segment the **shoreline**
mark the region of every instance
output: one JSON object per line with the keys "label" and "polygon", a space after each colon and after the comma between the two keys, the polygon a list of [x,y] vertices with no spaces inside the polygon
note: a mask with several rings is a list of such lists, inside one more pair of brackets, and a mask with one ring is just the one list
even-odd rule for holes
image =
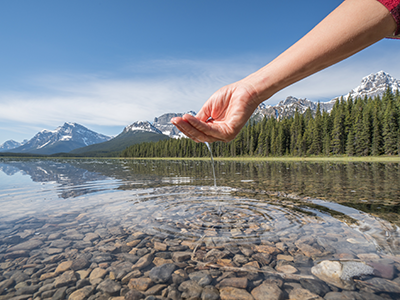
{"label": "shoreline", "polygon": [[[259,161],[278,161],[282,162],[286,161],[291,162],[295,161],[296,162],[380,162],[384,163],[395,162],[400,162],[400,156],[375,156],[359,157],[337,156],[322,156],[300,157],[283,156],[279,157],[214,157],[214,161],[242,161],[246,162]],[[201,160],[209,160],[211,157],[105,157],[72,157],[30,156],[0,156],[0,159],[4,158],[21,159],[21,158],[26,159],[108,159],[131,160]]]}

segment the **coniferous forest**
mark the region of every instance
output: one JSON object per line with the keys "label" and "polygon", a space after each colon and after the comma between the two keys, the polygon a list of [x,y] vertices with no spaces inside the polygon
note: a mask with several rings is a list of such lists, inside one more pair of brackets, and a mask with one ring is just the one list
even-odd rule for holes
{"label": "coniferous forest", "polygon": [[[211,144],[214,157],[229,157],[252,156],[256,157],[279,156],[305,156],[320,155],[324,156],[337,155],[360,156],[400,155],[400,94],[398,90],[394,95],[389,88],[382,97],[349,99],[346,101],[342,99],[338,100],[330,112],[321,111],[319,105],[315,113],[309,109],[303,114],[296,112],[294,116],[280,119],[266,118],[259,122],[249,121],[234,140],[228,143],[216,142]],[[120,154],[124,157],[206,157],[210,155],[204,143],[196,143],[189,139],[183,138],[181,139],[171,139],[154,142],[137,144],[129,147]]]}

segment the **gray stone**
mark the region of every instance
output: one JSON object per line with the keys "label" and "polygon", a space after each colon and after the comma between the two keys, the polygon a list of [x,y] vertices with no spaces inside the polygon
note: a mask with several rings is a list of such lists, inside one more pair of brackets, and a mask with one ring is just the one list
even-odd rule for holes
{"label": "gray stone", "polygon": [[138,270],[135,270],[131,272],[124,276],[121,281],[122,284],[126,284],[131,280],[129,279],[140,277],[142,273]]}
{"label": "gray stone", "polygon": [[116,256],[122,260],[125,260],[133,264],[137,262],[139,260],[139,256],[133,254],[125,253],[120,253]]}
{"label": "gray stone", "polygon": [[91,285],[90,281],[87,279],[80,279],[82,280],[78,280],[76,283],[76,288],[79,289],[83,288],[85,286]]}
{"label": "gray stone", "polygon": [[262,253],[257,253],[252,255],[252,258],[259,263],[260,263],[261,266],[264,266],[269,265],[272,259],[271,255]]}
{"label": "gray stone", "polygon": [[221,297],[220,296],[218,289],[213,286],[209,286],[209,285],[204,287],[201,295],[201,299],[204,300],[217,300]]}
{"label": "gray stone", "polygon": [[40,297],[43,299],[50,298],[54,295],[57,290],[53,289],[54,290],[43,291],[45,292],[40,293]]}
{"label": "gray stone", "polygon": [[94,287],[92,286],[85,286],[85,287],[78,289],[70,294],[68,298],[68,300],[83,300],[87,298],[93,293],[94,289]]}
{"label": "gray stone", "polygon": [[360,285],[364,287],[369,288],[376,292],[396,293],[400,293],[400,285],[392,281],[383,278],[376,277],[363,281],[357,281]]}
{"label": "gray stone", "polygon": [[110,279],[106,279],[97,286],[97,290],[99,290],[111,296],[115,296],[118,295],[121,288],[121,285],[117,282],[114,281]]}
{"label": "gray stone", "polygon": [[169,281],[171,277],[171,275],[174,271],[176,269],[176,265],[171,263],[167,263],[157,267],[155,267],[150,271],[149,276],[151,278],[153,282],[158,283],[165,283]]}
{"label": "gray stone", "polygon": [[143,293],[146,295],[155,295],[159,294],[162,290],[166,288],[168,286],[165,284],[159,284],[155,285],[151,287]]}
{"label": "gray stone", "polygon": [[91,259],[92,262],[97,263],[107,262],[112,260],[112,258],[110,254],[106,253],[96,253]]}
{"label": "gray stone", "polygon": [[65,286],[67,286],[73,284],[77,281],[77,278],[74,271],[67,271],[55,279],[54,284],[55,288],[59,288]]}
{"label": "gray stone", "polygon": [[71,241],[63,240],[65,239],[57,239],[59,240],[55,240],[51,242],[50,247],[59,248],[64,248],[68,247],[71,243]]}
{"label": "gray stone", "polygon": [[64,287],[57,289],[56,293],[53,295],[51,299],[54,300],[63,300],[65,298],[66,294],[67,287]]}
{"label": "gray stone", "polygon": [[35,284],[37,285],[33,285],[22,287],[16,290],[16,295],[20,295],[33,294],[37,291],[38,291],[41,286],[41,284]]}
{"label": "gray stone", "polygon": [[10,279],[14,281],[15,283],[16,284],[17,284],[24,281],[28,280],[30,277],[26,274],[19,270],[17,271],[12,275]]}
{"label": "gray stone", "polygon": [[4,293],[3,292],[13,285],[15,281],[13,280],[15,279],[9,278],[11,279],[7,279],[1,282],[0,283],[0,295]]}
{"label": "gray stone", "polygon": [[342,292],[330,292],[325,295],[324,299],[327,300],[384,300],[388,298],[379,297],[381,296],[378,295],[369,293],[362,292],[348,291],[344,291]]}
{"label": "gray stone", "polygon": [[127,293],[126,293],[124,297],[125,297],[125,300],[139,300],[144,298],[144,295],[140,292],[134,289],[132,289]]}
{"label": "gray stone", "polygon": [[313,293],[318,295],[322,297],[327,293],[331,291],[330,290],[329,286],[322,281],[310,279],[301,279],[300,282],[301,286],[306,289]]}
{"label": "gray stone", "polygon": [[153,259],[153,255],[150,253],[140,258],[132,267],[132,269],[139,269],[139,270],[144,268],[151,264]]}
{"label": "gray stone", "polygon": [[81,257],[77,257],[75,260],[74,259],[70,268],[75,271],[80,270],[87,268],[90,264],[89,260],[85,257],[83,256],[79,256]]}
{"label": "gray stone", "polygon": [[166,259],[171,259],[172,257],[172,256],[171,252],[157,252],[156,251],[155,256],[160,257]]}
{"label": "gray stone", "polygon": [[190,280],[189,281],[185,281],[181,283],[178,289],[178,290],[182,292],[182,298],[200,298],[203,289],[197,282]]}
{"label": "gray stone", "polygon": [[7,252],[11,252],[21,250],[31,250],[37,248],[43,244],[44,243],[40,240],[36,239],[32,239],[27,241],[16,245],[7,249]]}
{"label": "gray stone", "polygon": [[202,271],[197,271],[190,274],[189,273],[189,278],[194,281],[198,283],[199,285],[203,287],[210,284],[212,280],[212,279],[207,270],[200,270]]}
{"label": "gray stone", "polygon": [[172,257],[173,261],[177,262],[181,262],[186,261],[190,259],[191,259],[192,252],[174,252],[172,255]]}
{"label": "gray stone", "polygon": [[274,284],[262,283],[262,284],[252,290],[251,293],[255,300],[280,300],[284,299],[284,294],[280,288],[276,285]]}

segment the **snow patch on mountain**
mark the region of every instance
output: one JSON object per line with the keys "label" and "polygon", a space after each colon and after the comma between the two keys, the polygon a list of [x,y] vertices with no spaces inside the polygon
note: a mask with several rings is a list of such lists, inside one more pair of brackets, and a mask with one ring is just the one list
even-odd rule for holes
{"label": "snow patch on mountain", "polygon": [[400,80],[396,80],[394,77],[383,71],[381,71],[375,74],[371,74],[363,78],[360,85],[351,91],[343,98],[347,100],[350,96],[354,99],[358,97],[364,98],[365,96],[370,97],[382,96],[389,87],[393,93],[400,89]]}
{"label": "snow patch on mountain", "polygon": [[13,148],[13,152],[30,152],[50,147],[60,143],[70,144],[70,147],[65,148],[69,151],[71,147],[76,148],[94,144],[103,142],[108,141],[110,137],[95,132],[90,130],[83,126],[76,123],[65,122],[64,125],[60,126],[54,130],[49,130],[45,129],[39,132],[31,139],[23,145],[14,149]]}
{"label": "snow patch on mountain", "polygon": [[197,114],[193,111],[188,111],[190,112],[182,113],[167,113],[155,118],[154,119],[153,126],[163,133],[163,134],[168,136],[172,138],[179,138],[186,137],[183,133],[178,130],[171,122],[170,120],[175,117],[181,117],[185,114],[189,114],[193,116]]}
{"label": "snow patch on mountain", "polygon": [[14,149],[21,146],[22,145],[28,141],[26,140],[25,140],[21,143],[13,140],[9,140],[0,145],[0,152],[2,152]]}
{"label": "snow patch on mountain", "polygon": [[153,132],[158,134],[162,134],[162,132],[158,129],[153,126],[150,122],[146,121],[137,121],[130,125],[126,127],[125,126],[124,132],[134,131]]}
{"label": "snow patch on mountain", "polygon": [[[350,96],[354,99],[358,97],[371,97],[382,96],[386,91],[389,86],[393,93],[400,89],[400,80],[397,80],[383,71],[381,71],[374,74],[371,74],[363,78],[360,85],[345,95],[337,97],[327,102],[319,102],[321,111],[325,110],[325,111],[330,112],[337,100],[342,97],[346,101]],[[265,117],[274,117],[278,119],[284,117],[289,117],[294,116],[296,110],[300,113],[305,113],[306,109],[310,109],[314,112],[317,110],[318,102],[314,102],[307,99],[300,99],[290,96],[280,102],[276,105],[272,106],[262,102],[252,115],[252,119],[258,121]]]}

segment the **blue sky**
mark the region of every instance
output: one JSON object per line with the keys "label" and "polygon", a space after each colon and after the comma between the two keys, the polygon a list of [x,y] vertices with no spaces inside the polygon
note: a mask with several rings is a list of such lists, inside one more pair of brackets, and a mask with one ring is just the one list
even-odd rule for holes
{"label": "blue sky", "polygon": [[[66,122],[76,122],[98,132],[109,135],[117,135],[126,126],[138,120],[152,120],[163,113],[174,112],[198,111],[210,95],[220,87],[242,78],[266,64],[298,40],[342,2],[340,1],[234,1],[187,1],[122,1],[74,1],[37,0],[33,1],[1,1],[0,9],[0,144],[9,139],[20,141],[30,138],[41,129],[54,129]],[[321,101],[326,101],[348,92],[359,84],[363,76],[383,70],[400,80],[400,41],[384,40],[358,54],[330,68],[312,76],[274,95],[267,103],[273,105],[289,96]]]}

